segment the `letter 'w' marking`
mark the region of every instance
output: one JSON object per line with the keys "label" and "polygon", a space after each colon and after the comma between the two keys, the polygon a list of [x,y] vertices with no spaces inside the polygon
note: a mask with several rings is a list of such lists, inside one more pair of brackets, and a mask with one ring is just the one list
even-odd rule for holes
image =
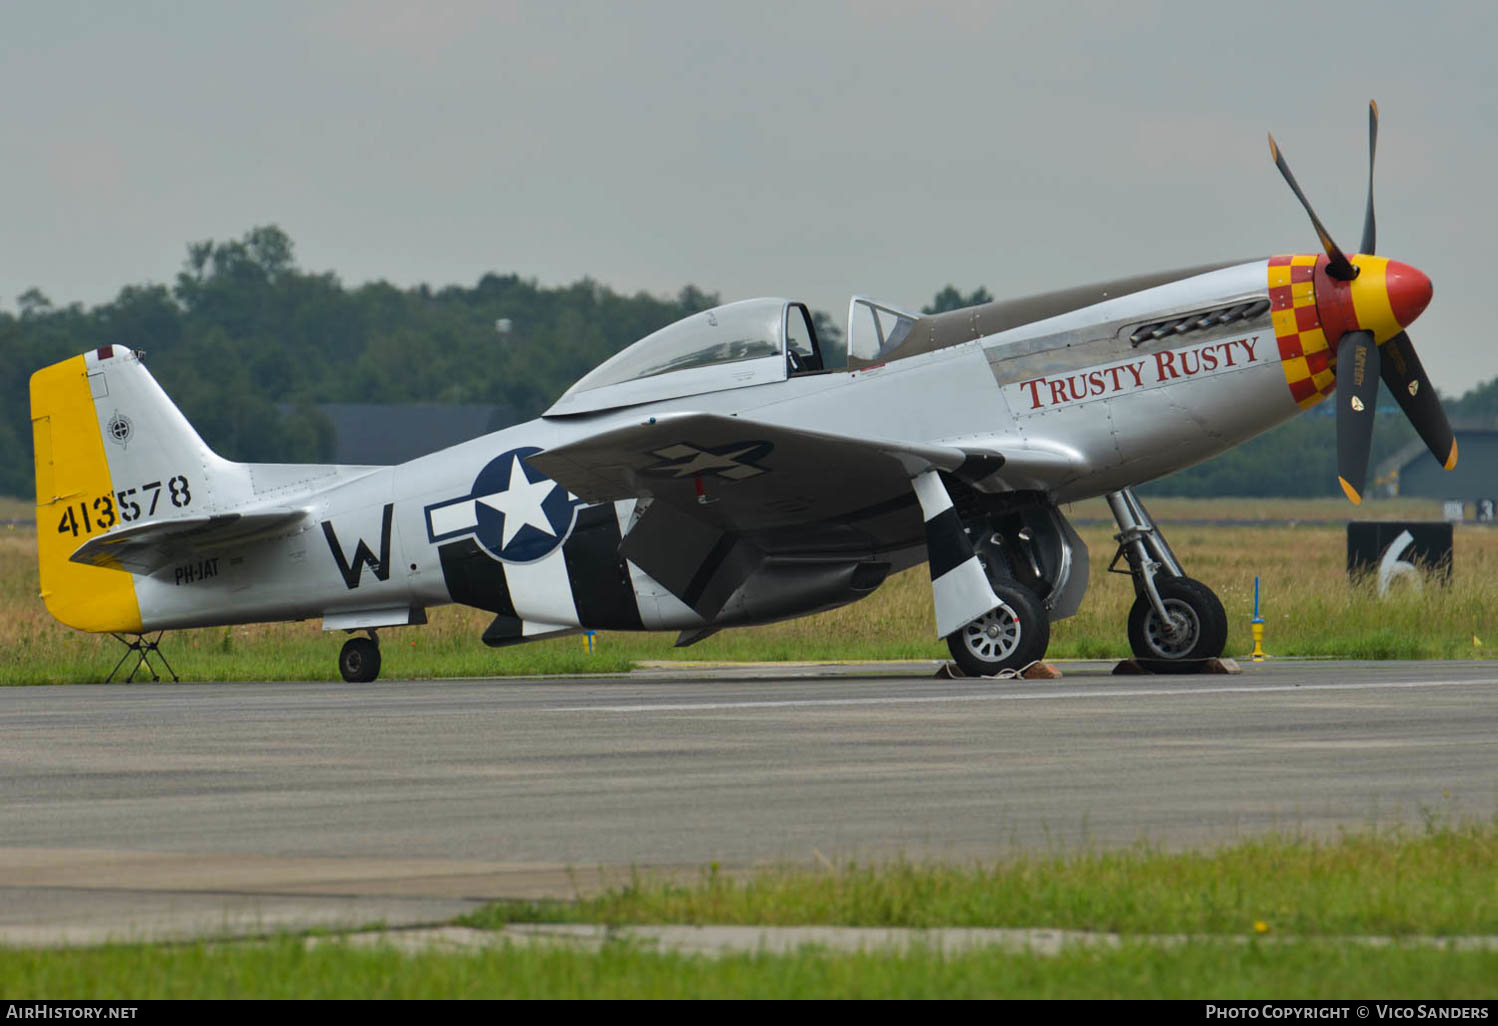
{"label": "letter 'w' marking", "polygon": [[348,588],[352,590],[359,586],[363,567],[368,566],[378,581],[387,581],[390,575],[390,547],[393,504],[387,502],[383,509],[380,548],[380,553],[377,558],[362,538],[357,543],[352,560],[346,558],[330,521],[323,521],[321,525],[339,570]]}

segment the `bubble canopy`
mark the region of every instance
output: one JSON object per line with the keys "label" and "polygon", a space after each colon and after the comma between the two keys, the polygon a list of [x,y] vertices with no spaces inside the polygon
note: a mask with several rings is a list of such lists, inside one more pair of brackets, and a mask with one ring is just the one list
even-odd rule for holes
{"label": "bubble canopy", "polygon": [[545,413],[549,416],[582,413],[781,380],[787,378],[786,327],[788,314],[800,318],[803,305],[779,298],[760,298],[728,304],[684,318],[630,345],[580,379]]}

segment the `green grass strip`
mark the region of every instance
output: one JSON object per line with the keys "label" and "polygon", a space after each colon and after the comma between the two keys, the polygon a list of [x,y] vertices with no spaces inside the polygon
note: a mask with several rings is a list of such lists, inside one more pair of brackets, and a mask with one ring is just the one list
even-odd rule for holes
{"label": "green grass strip", "polygon": [[1498,828],[1491,824],[1431,825],[1424,830],[1345,836],[1333,840],[1287,837],[1256,838],[1210,852],[1167,852],[1149,848],[1015,856],[991,864],[954,866],[902,862],[844,866],[824,872],[777,868],[737,879],[709,867],[698,881],[685,885],[640,874],[630,884],[576,901],[516,902],[491,905],[464,920],[475,927],[525,921],[661,924],[1042,927],[1133,933],[1320,935],[1498,935]]}
{"label": "green grass strip", "polygon": [[504,946],[474,953],[405,955],[387,948],[361,949],[335,944],[309,949],[296,937],[261,944],[115,947],[70,951],[0,950],[0,999],[63,998],[77,999],[494,998],[1333,998],[1366,993],[1388,998],[1490,999],[1498,989],[1498,954],[1397,947],[1380,949],[1327,944],[1203,943],[1170,948],[1135,944],[1112,950],[1070,948],[1054,957],[987,949],[946,956],[920,949],[906,954],[803,952],[791,955],[733,955],[716,958],[653,953],[633,945],[611,943],[596,953],[553,947]]}

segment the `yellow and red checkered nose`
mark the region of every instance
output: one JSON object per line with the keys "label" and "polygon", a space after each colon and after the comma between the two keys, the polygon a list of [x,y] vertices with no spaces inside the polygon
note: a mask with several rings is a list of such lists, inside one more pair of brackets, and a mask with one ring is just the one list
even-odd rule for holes
{"label": "yellow and red checkered nose", "polygon": [[1358,254],[1349,259],[1359,270],[1357,277],[1347,282],[1337,281],[1326,274],[1324,263],[1318,263],[1314,280],[1315,301],[1330,343],[1334,345],[1344,332],[1359,330],[1372,331],[1377,343],[1382,344],[1397,335],[1411,324],[1429,304],[1434,291],[1429,277],[1410,265],[1375,256]]}
{"label": "yellow and red checkered nose", "polygon": [[1317,273],[1328,259],[1322,254],[1288,254],[1271,257],[1268,262],[1268,290],[1272,311],[1271,317],[1286,380],[1292,396],[1303,409],[1313,406],[1335,391],[1335,376],[1330,364],[1335,348],[1330,345],[1318,310],[1316,289]]}
{"label": "yellow and red checkered nose", "polygon": [[1337,343],[1347,331],[1373,331],[1376,343],[1381,345],[1398,335],[1424,311],[1434,293],[1429,277],[1410,265],[1374,256],[1356,255],[1350,261],[1360,269],[1357,277],[1349,282],[1338,281],[1325,273],[1329,260],[1324,254],[1294,254],[1271,257],[1268,263],[1268,288],[1272,309],[1272,320],[1287,383],[1294,398],[1304,409],[1316,404],[1335,391],[1335,356]]}

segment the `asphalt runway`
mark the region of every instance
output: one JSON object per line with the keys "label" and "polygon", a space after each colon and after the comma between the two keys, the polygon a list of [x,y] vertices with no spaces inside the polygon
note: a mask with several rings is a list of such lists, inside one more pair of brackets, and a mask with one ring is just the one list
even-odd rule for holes
{"label": "asphalt runway", "polygon": [[677,670],[601,680],[194,684],[0,688],[0,943],[40,943],[381,922],[393,925],[441,921],[488,898],[575,894],[638,868],[694,874],[712,860],[726,867],[900,857],[968,861],[1023,850],[1152,842],[1179,848],[1283,829],[1320,834],[1498,812],[1498,663],[1270,663],[1231,677],[1110,677],[1102,667],[1066,664],[1058,681],[956,681],[854,668]]}

